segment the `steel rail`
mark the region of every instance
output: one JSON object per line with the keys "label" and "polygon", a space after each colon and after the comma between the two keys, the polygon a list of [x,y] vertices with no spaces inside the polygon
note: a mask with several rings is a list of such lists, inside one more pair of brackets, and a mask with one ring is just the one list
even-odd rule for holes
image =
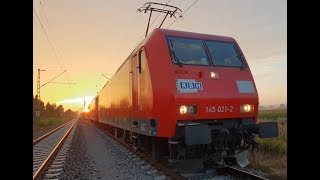
{"label": "steel rail", "polygon": [[33,176],[33,180],[40,180],[44,174],[47,168],[58,152],[61,148],[63,144],[67,138],[75,124],[76,124],[78,120],[76,120],[73,125],[72,125],[64,136],[56,146],[50,154],[37,170]]}
{"label": "steel rail", "polygon": [[[222,167],[217,170],[221,171],[220,172],[220,173],[225,174],[225,173],[236,176],[237,177],[245,177],[249,178],[253,180],[267,180],[269,179],[264,177],[248,172],[247,172],[244,170],[239,169],[225,164],[217,163],[218,164]],[[225,170],[221,169],[221,168],[225,168],[223,169]]]}
{"label": "steel rail", "polygon": [[64,126],[68,123],[71,121],[69,121],[64,124],[58,127],[46,134],[34,140],[33,141],[33,146],[40,142],[41,141],[55,132]]}

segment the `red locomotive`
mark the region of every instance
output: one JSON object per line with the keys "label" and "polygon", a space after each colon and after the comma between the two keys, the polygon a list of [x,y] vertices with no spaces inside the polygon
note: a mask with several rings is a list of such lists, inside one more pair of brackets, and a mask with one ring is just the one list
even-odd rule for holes
{"label": "red locomotive", "polygon": [[230,156],[255,145],[254,134],[259,134],[260,138],[278,137],[278,127],[276,122],[257,123],[259,99],[257,90],[248,64],[236,40],[229,37],[196,33],[157,28],[142,41],[132,52],[91,103],[89,107],[91,121],[107,128],[127,141],[132,143],[138,148],[150,149],[155,160],[163,155],[167,155],[172,159],[209,158],[220,157],[224,154]]}

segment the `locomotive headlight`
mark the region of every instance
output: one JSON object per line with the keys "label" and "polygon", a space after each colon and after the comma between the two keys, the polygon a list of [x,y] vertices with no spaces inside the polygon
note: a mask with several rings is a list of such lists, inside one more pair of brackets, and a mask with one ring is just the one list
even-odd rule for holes
{"label": "locomotive headlight", "polygon": [[240,107],[240,112],[245,113],[252,112],[254,110],[254,106],[251,104],[242,104]]}
{"label": "locomotive headlight", "polygon": [[219,76],[217,72],[210,72],[210,76],[212,79],[216,79],[220,77]]}
{"label": "locomotive headlight", "polygon": [[181,107],[180,105],[180,114],[186,114],[187,112],[187,106],[182,105]]}
{"label": "locomotive headlight", "polygon": [[194,106],[190,105],[192,106],[181,105],[180,108],[180,114],[196,114],[197,112],[197,106]]}

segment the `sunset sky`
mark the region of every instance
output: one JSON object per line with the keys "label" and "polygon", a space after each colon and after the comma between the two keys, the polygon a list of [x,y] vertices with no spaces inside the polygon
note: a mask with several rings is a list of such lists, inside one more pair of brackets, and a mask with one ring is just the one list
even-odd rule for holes
{"label": "sunset sky", "polygon": [[[139,41],[143,39],[147,25],[149,13],[140,13],[136,10],[145,3],[151,1],[145,0],[33,0],[33,94],[37,95],[37,83],[38,69],[42,69],[40,76],[40,85],[46,84],[40,89],[40,96],[42,101],[64,105],[65,110],[81,110],[85,98],[87,105],[96,94],[104,86],[108,79],[100,74],[114,74]],[[180,8],[183,13],[183,19],[178,19],[172,24],[175,19],[168,17],[162,26],[164,28],[219,35],[230,36],[236,39],[246,58],[253,74],[259,95],[260,104],[265,106],[287,104],[287,0],[266,0],[262,1],[252,0],[154,0],[150,2],[167,3]],[[150,27],[149,32],[161,23],[165,14],[161,14]],[[158,13],[154,11],[150,24],[155,19]],[[46,83],[57,76],[51,83]],[[61,74],[65,69],[66,73]]]}

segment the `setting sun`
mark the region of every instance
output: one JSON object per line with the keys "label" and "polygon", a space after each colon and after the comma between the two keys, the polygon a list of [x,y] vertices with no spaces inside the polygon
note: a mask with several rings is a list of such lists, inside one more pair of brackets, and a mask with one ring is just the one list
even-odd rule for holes
{"label": "setting sun", "polygon": [[70,99],[68,99],[61,101],[57,102],[58,104],[62,104],[65,109],[78,109],[82,111],[83,111],[83,107],[85,104],[85,112],[89,112],[89,111],[88,107],[90,103],[94,97],[95,96],[87,96],[83,97]]}

